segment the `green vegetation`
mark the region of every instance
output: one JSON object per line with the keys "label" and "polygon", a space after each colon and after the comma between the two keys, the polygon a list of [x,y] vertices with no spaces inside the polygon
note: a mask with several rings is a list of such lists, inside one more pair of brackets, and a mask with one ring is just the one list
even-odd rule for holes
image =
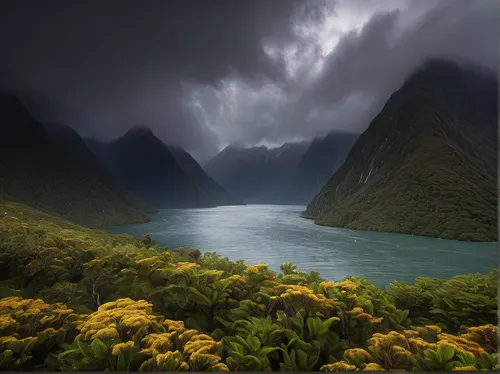
{"label": "green vegetation", "polygon": [[450,280],[420,279],[414,284],[391,283],[387,290],[381,290],[369,281],[358,277],[349,277],[338,282],[324,281],[317,272],[302,273],[292,264],[283,264],[278,275],[263,264],[250,266],[196,250],[158,248],[148,234],[139,239],[124,235],[111,235],[99,230],[88,229],[45,214],[20,204],[1,202],[0,207],[0,364],[1,370],[122,371],[354,371],[406,370],[423,371],[447,370],[462,371],[498,369],[497,353],[497,272],[456,277]]}
{"label": "green vegetation", "polygon": [[[0,178],[1,187],[0,192],[0,200],[8,200],[23,203],[45,212],[86,226],[95,228],[134,223],[143,223],[151,221],[149,215],[133,207],[121,199],[112,191],[108,189],[95,179],[80,174],[80,172],[69,169],[69,172],[61,171],[62,177],[54,177],[51,181],[37,176],[30,177],[30,172],[25,172],[20,176],[11,176],[0,170],[3,174]],[[37,166],[42,169],[46,166]]]}
{"label": "green vegetation", "polygon": [[[430,87],[413,82],[413,86],[405,85],[393,95],[384,108],[357,141],[344,164],[309,204],[302,216],[313,219],[317,224],[355,229],[402,233],[467,241],[485,241],[492,242],[498,240],[497,213],[497,132],[495,123],[489,124],[480,117],[480,111],[472,118],[465,118],[446,96],[440,96],[441,86]],[[468,98],[475,94],[465,90],[464,97]]]}
{"label": "green vegetation", "polygon": [[101,227],[131,223],[143,223],[149,221],[148,213],[152,213],[156,210],[123,189],[111,176],[104,172],[93,155],[76,132],[68,127],[57,125],[48,126],[51,130],[47,131],[42,124],[30,116],[27,110],[16,97],[6,93],[0,93],[0,123],[1,129],[0,160],[0,200],[4,200],[20,202],[53,215],[90,227]]}
{"label": "green vegetation", "polygon": [[[310,204],[303,216],[315,219],[317,224],[328,226],[337,226],[355,229],[403,233],[449,239],[472,241],[497,241],[497,201],[496,182],[493,177],[479,176],[477,171],[463,163],[457,163],[459,159],[452,149],[435,138],[427,138],[418,151],[402,159],[394,160],[394,164],[387,162],[376,171],[369,183],[348,187],[349,178],[335,174],[329,182]],[[339,173],[349,170],[363,170],[354,168],[352,164],[347,164]],[[354,174],[351,179],[359,180],[363,176]],[[442,159],[442,163],[434,163],[435,159]],[[369,174],[367,169],[363,178]],[[319,211],[320,206],[326,207]]]}

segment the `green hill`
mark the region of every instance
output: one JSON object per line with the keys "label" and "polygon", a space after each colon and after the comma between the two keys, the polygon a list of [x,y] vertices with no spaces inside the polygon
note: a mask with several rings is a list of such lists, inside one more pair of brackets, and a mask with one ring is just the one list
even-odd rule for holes
{"label": "green hill", "polygon": [[0,93],[0,199],[22,202],[44,211],[90,227],[98,227],[131,223],[140,223],[149,221],[149,216],[139,208],[133,206],[106,182],[96,169],[86,166],[77,154],[60,145],[59,140],[46,130],[40,122],[33,118],[17,98],[7,93]]}
{"label": "green hill", "polygon": [[317,224],[355,229],[405,233],[449,239],[480,241],[497,241],[497,79],[475,69],[461,67],[445,61],[431,60],[414,72],[400,89],[392,95],[382,110],[355,144],[345,162],[308,206],[302,216],[314,219]]}

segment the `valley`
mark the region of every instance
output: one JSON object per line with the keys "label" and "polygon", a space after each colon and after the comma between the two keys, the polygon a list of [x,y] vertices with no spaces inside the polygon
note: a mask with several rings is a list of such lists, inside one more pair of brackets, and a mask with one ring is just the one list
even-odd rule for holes
{"label": "valley", "polygon": [[[469,64],[454,56],[459,47],[449,42],[433,43],[448,31],[462,32],[453,19],[472,17],[488,2],[432,9],[400,20],[400,13],[422,11],[427,5],[374,13],[358,25],[354,19],[360,5],[353,2],[332,2],[332,15],[311,1],[302,9],[276,0],[271,2],[192,3],[182,2],[166,11],[167,3],[120,13],[131,4],[87,3],[60,13],[63,3],[32,6],[32,13],[8,3],[0,27],[7,25],[6,58],[0,61],[0,91],[0,371],[114,371],[201,372],[498,371],[498,79],[482,58],[492,49],[482,38],[463,50],[477,58]],[[465,26],[459,40],[468,43],[490,13],[480,14],[481,25]],[[414,30],[433,39],[425,50]],[[452,16],[443,27],[433,27],[434,20]],[[16,50],[26,53],[30,60],[22,62]],[[150,29],[158,15],[159,30]],[[311,25],[323,21],[322,31]]]}

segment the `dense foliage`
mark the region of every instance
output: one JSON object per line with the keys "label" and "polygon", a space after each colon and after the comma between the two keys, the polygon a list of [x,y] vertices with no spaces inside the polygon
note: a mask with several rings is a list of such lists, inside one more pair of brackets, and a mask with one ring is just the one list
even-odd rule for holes
{"label": "dense foliage", "polygon": [[183,249],[170,251],[159,247],[146,235],[139,239],[88,229],[51,217],[19,204],[0,203],[0,366],[1,370],[172,371],[348,371],[411,370],[420,371],[451,370],[460,371],[497,369],[497,270],[485,275],[476,274],[456,277],[450,280],[418,279],[415,284],[391,283],[387,290],[380,289],[367,280],[357,277],[349,277],[337,282],[323,281],[318,273],[301,273],[291,264],[283,264],[278,275],[263,264],[248,266],[242,261],[232,262],[215,254]]}
{"label": "dense foliage", "polygon": [[496,242],[498,238],[497,139],[498,94],[496,80],[486,79],[484,87],[478,82],[476,72],[463,71],[452,64],[434,62],[394,93],[364,133],[360,135],[344,164],[333,174],[328,182],[310,203],[303,215],[321,225],[344,227],[354,229],[402,233],[456,240]]}

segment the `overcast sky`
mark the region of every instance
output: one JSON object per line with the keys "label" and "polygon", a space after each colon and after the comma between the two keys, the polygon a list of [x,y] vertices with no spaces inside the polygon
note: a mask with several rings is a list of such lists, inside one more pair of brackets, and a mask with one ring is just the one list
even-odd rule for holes
{"label": "overcast sky", "polygon": [[440,57],[473,62],[497,70],[500,1],[496,0],[318,0],[305,1],[285,0],[168,0],[117,1],[105,0],[49,0],[45,1],[2,0],[0,8],[0,89],[22,92],[32,113],[43,121],[56,121],[72,126],[83,136],[94,136],[104,140],[118,137],[136,124],[146,124],[165,142],[183,147],[202,161],[231,143],[275,146],[287,141],[306,139],[333,131],[362,132],[393,91],[399,87],[410,70],[425,58]]}

